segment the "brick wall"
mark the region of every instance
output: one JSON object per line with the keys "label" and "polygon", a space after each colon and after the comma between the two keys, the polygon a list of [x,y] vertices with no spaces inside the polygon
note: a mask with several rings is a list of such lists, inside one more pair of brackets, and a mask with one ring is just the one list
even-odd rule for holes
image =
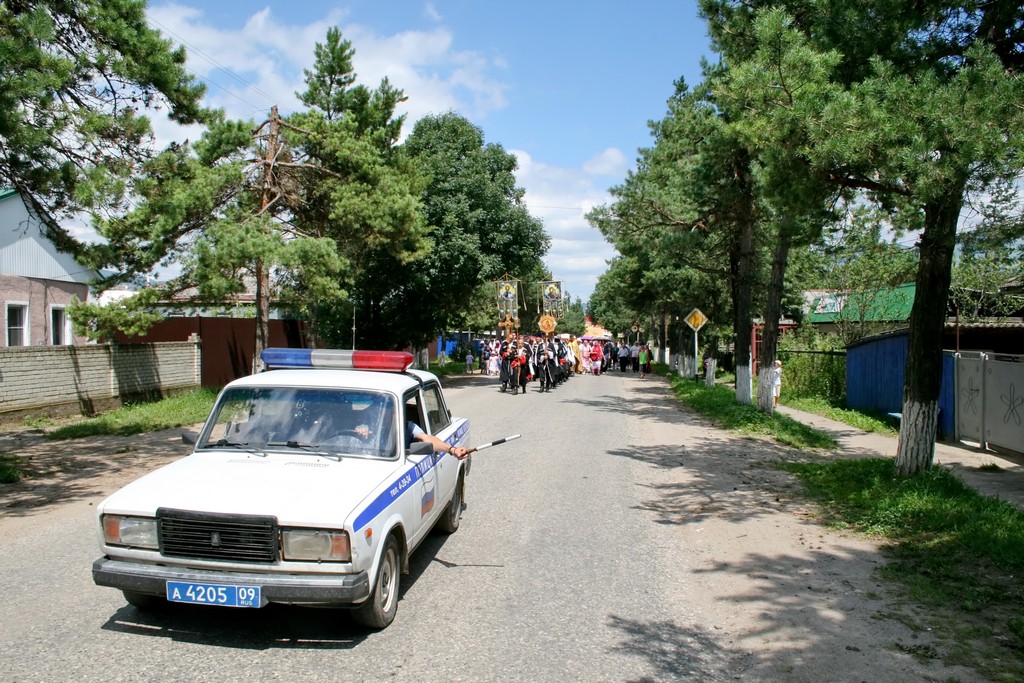
{"label": "brick wall", "polygon": [[196,337],[188,341],[119,345],[56,346],[0,348],[0,414],[39,409],[48,412],[93,412],[99,406],[134,398],[159,396],[200,386],[201,366],[200,343]]}

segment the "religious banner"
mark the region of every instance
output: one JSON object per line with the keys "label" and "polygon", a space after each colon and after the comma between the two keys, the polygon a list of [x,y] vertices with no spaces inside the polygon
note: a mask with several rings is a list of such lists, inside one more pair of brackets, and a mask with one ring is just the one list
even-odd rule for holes
{"label": "religious banner", "polygon": [[542,309],[544,314],[559,317],[563,314],[563,302],[562,283],[559,281],[540,281]]}
{"label": "religious banner", "polygon": [[514,318],[518,318],[518,311],[519,307],[518,298],[518,280],[502,280],[497,282],[497,301],[499,318],[504,319],[508,317]]}

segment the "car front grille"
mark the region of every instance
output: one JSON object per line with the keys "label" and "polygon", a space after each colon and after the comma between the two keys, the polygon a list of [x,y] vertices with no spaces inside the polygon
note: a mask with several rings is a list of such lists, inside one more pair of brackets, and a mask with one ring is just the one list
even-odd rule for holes
{"label": "car front grille", "polygon": [[199,513],[188,511],[161,508],[157,510],[160,551],[164,556],[199,559],[259,563],[274,563],[278,558],[279,544],[276,518],[268,516],[253,516]]}

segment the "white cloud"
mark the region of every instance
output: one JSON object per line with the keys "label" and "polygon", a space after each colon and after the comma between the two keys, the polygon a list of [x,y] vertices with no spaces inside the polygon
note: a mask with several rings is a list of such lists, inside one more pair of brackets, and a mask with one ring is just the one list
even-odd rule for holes
{"label": "white cloud", "polygon": [[[183,4],[150,5],[148,15],[152,24],[176,44],[184,44],[188,53],[188,68],[207,82],[207,105],[223,108],[229,117],[262,121],[274,103],[286,114],[301,107],[294,92],[304,90],[303,69],[312,68],[315,44],[324,40],[329,27],[337,25],[355,49],[354,66],[361,83],[374,88],[385,76],[409,97],[398,113],[407,114],[406,134],[422,116],[454,110],[475,122],[508,105],[509,84],[500,78],[507,67],[501,56],[491,57],[472,51],[455,49],[456,39],[432,3],[423,10],[435,26],[383,36],[371,27],[345,22],[346,12],[336,9],[317,20],[301,25],[289,24],[266,8],[229,27],[215,27],[200,9]],[[541,219],[553,243],[544,262],[572,295],[588,298],[614,251],[597,230],[590,227],[583,216],[594,207],[611,201],[604,189],[610,176],[622,177],[629,164],[620,150],[608,147],[576,169],[561,168],[538,162],[525,152],[515,152],[519,161],[518,182],[526,191],[526,202],[532,214]],[[202,130],[181,128],[162,117],[153,117],[159,147],[172,140],[197,139]]]}
{"label": "white cloud", "polygon": [[424,15],[429,19],[433,21],[438,22],[442,21],[442,16],[437,10],[433,3],[428,2],[425,6],[424,11]]}
{"label": "white cloud", "polygon": [[607,268],[607,262],[616,252],[599,231],[589,225],[584,216],[593,208],[611,201],[610,195],[595,185],[592,174],[583,169],[558,168],[537,161],[524,151],[512,150],[519,162],[516,181],[526,190],[525,201],[532,214],[543,221],[547,233],[551,238],[551,247],[544,261],[555,278],[563,281],[564,288],[574,297],[589,298],[599,277]]}
{"label": "white cloud", "polygon": [[[344,24],[345,13],[335,9],[322,18],[304,25],[290,25],[266,8],[250,16],[240,27],[219,28],[209,25],[200,9],[172,3],[149,8],[150,22],[176,43],[184,43],[189,54],[188,67],[208,83],[208,100],[211,105],[224,108],[232,118],[260,118],[273,103],[281,106],[283,113],[300,108],[295,92],[305,89],[302,71],[313,65],[315,43],[324,41],[328,28],[337,25],[355,50],[354,67],[361,83],[373,88],[385,77],[409,96],[398,112],[407,114],[411,124],[426,114],[457,110],[473,120],[505,106],[507,86],[493,75],[503,66],[475,52],[454,50],[452,31],[441,25],[428,30],[411,30],[385,36],[362,24]],[[435,10],[432,18],[440,20]]]}
{"label": "white cloud", "polygon": [[622,178],[629,167],[629,162],[625,155],[618,148],[607,148],[597,155],[584,163],[583,169],[587,174],[594,175],[614,176]]}

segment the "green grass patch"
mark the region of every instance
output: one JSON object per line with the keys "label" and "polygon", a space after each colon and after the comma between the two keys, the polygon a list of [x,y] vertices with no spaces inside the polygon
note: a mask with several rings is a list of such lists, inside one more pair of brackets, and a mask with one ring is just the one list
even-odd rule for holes
{"label": "green grass patch", "polygon": [[820,397],[787,397],[783,395],[780,399],[780,403],[795,409],[823,416],[836,421],[855,427],[864,431],[880,433],[889,436],[898,436],[898,430],[893,427],[884,416],[870,414],[837,406]]}
{"label": "green grass patch", "polygon": [[737,403],[734,390],[721,384],[708,389],[701,381],[673,376],[671,382],[674,393],[682,402],[726,429],[752,436],[769,436],[784,444],[798,448],[834,448],[837,444],[832,437],[779,413],[769,416],[759,410],[754,406]]}
{"label": "green grass patch", "polygon": [[26,426],[33,429],[43,429],[52,426],[54,422],[52,419],[46,416],[26,416],[23,421]]}
{"label": "green grass patch", "polygon": [[218,392],[213,389],[201,389],[155,401],[130,404],[95,417],[60,427],[48,433],[47,438],[57,440],[78,438],[101,435],[129,435],[189,425],[204,421],[209,414]]}
{"label": "green grass patch", "polygon": [[15,483],[19,481],[24,477],[24,473],[21,467],[21,460],[16,456],[5,454],[0,454],[0,483]]}
{"label": "green grass patch", "polygon": [[940,466],[912,477],[897,477],[892,459],[866,459],[813,463],[784,463],[779,466],[795,474],[805,486],[809,496],[823,504],[827,523],[881,537],[890,541],[891,561],[880,571],[883,576],[898,583],[909,600],[926,608],[923,612],[937,635],[948,645],[947,659],[974,667],[993,680],[1020,680],[1024,675],[1024,618],[1024,586],[1019,578],[1024,572],[1024,513],[1006,502],[981,495]]}
{"label": "green grass patch", "polygon": [[[434,374],[440,378],[456,376],[467,376],[465,369],[465,360],[457,361],[450,359],[442,366],[435,361],[430,363],[428,371]],[[474,362],[474,374],[478,374],[477,364],[478,363]]]}

